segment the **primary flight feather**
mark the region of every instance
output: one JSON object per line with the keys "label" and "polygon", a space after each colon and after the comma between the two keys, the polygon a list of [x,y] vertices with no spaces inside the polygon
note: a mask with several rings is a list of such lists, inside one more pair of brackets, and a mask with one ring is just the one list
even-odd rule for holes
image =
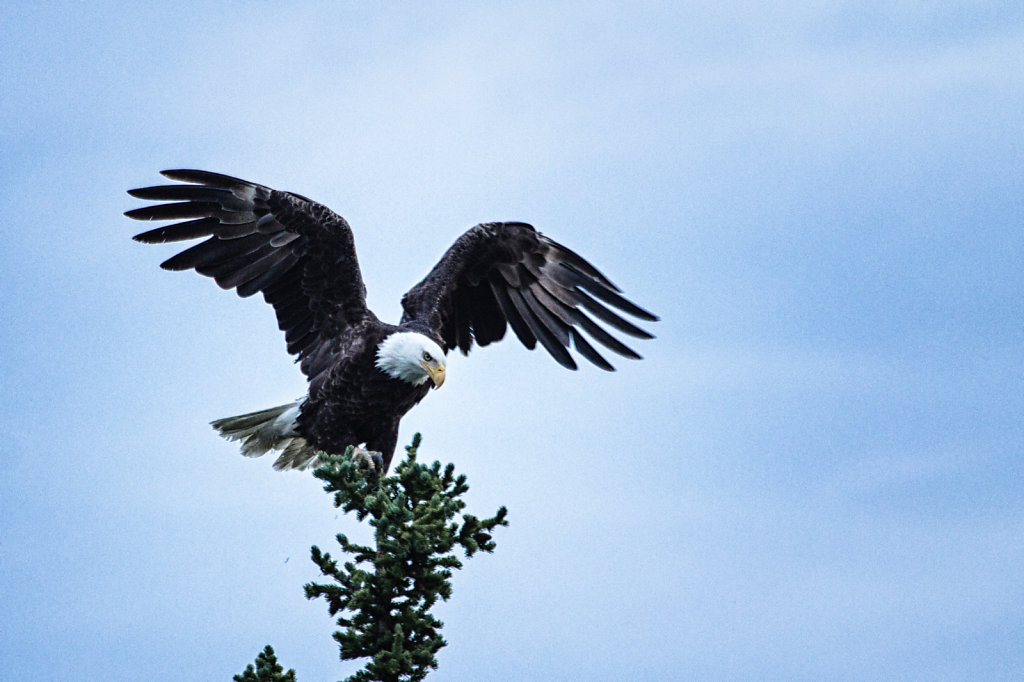
{"label": "primary flight feather", "polygon": [[320,451],[340,454],[351,444],[379,454],[378,466],[386,473],[396,446],[400,419],[433,388],[445,382],[445,354],[456,347],[463,352],[503,339],[508,325],[527,349],[539,344],[563,367],[577,369],[569,347],[605,371],[614,369],[584,335],[620,356],[636,359],[640,357],[592,318],[629,337],[653,338],[619,313],[652,322],[659,318],[624,298],[617,287],[585,259],[522,222],[481,223],[460,236],[423,280],[402,296],[403,314],[398,326],[381,321],[366,306],[366,295],[350,227],[344,219],[326,207],[297,194],[274,189],[226,175],[198,170],[165,170],[162,175],[180,183],[128,190],[133,197],[164,202],[125,212],[132,219],[180,221],[138,234],[133,239],[147,244],[204,239],[161,264],[167,270],[194,270],[244,297],[259,293],[274,307],[279,326],[309,383],[308,395],[293,403],[212,422],[223,437],[242,441],[242,453],[252,457],[279,450],[275,469],[304,468],[312,464]]}

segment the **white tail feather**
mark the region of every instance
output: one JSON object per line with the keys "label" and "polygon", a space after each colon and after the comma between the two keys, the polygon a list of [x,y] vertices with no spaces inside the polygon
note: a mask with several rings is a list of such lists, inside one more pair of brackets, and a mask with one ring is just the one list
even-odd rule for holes
{"label": "white tail feather", "polygon": [[223,437],[231,441],[242,441],[241,450],[242,454],[249,457],[259,457],[271,451],[283,451],[274,464],[274,469],[306,468],[313,464],[317,458],[317,451],[306,442],[296,431],[296,422],[302,400],[296,402],[242,415],[214,420],[211,424]]}

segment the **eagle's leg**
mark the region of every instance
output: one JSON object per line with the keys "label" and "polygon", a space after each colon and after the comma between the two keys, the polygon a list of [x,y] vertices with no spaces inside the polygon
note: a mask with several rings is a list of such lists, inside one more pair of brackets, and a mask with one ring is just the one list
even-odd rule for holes
{"label": "eagle's leg", "polygon": [[367,468],[376,475],[380,475],[383,471],[384,466],[382,453],[365,449],[357,445],[353,451],[353,459],[357,462],[361,462],[366,464]]}

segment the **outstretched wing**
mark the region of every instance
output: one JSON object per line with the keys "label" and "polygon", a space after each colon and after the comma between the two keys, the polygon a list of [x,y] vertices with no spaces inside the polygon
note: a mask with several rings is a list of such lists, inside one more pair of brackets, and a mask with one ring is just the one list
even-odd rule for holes
{"label": "outstretched wing", "polygon": [[624,334],[643,339],[654,337],[611,310],[608,305],[642,320],[655,321],[659,318],[622,297],[618,288],[581,256],[535,231],[531,225],[515,222],[479,224],[461,235],[427,276],[403,296],[403,323],[426,324],[448,349],[457,347],[466,354],[475,342],[481,346],[503,339],[507,323],[526,347],[532,350],[538,341],[562,366],[576,370],[576,364],[568,349],[570,344],[583,356],[603,370],[614,369],[583,336],[582,331],[603,346],[627,358],[641,358],[593,320],[588,313]]}
{"label": "outstretched wing", "polygon": [[360,274],[352,234],[347,222],[328,208],[296,194],[277,190],[229,176],[198,170],[164,170],[164,177],[189,184],[165,185],[129,190],[128,194],[141,199],[174,202],[151,205],[129,211],[124,215],[139,220],[183,220],[139,234],[134,239],[148,244],[207,238],[161,264],[167,270],[193,270],[213,278],[223,289],[234,289],[245,298],[259,292],[275,309],[280,330],[285,332],[288,351],[297,355],[304,373],[312,378],[323,369],[337,335],[372,313],[366,309],[365,288]]}

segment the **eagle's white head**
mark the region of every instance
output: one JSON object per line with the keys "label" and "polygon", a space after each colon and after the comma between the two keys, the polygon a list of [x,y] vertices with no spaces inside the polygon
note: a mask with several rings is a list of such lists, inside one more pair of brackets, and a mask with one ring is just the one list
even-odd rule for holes
{"label": "eagle's white head", "polygon": [[395,332],[384,339],[377,348],[375,366],[390,376],[418,386],[430,379],[435,387],[440,387],[445,379],[445,354],[441,347],[425,335],[415,332]]}

